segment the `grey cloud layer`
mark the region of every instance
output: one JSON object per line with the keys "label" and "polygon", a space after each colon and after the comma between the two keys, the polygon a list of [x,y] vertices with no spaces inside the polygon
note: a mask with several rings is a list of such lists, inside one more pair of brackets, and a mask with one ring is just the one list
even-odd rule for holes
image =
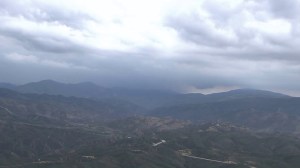
{"label": "grey cloud layer", "polygon": [[[289,51],[295,52],[295,51],[299,52],[298,46],[300,37],[299,30],[299,21],[296,19],[297,15],[289,15],[289,13],[298,13],[299,3],[292,1],[260,1],[251,0],[245,1],[234,7],[222,6],[212,2],[217,2],[215,1],[206,1],[203,6],[202,13],[197,10],[181,15],[170,16],[166,21],[166,25],[176,29],[182,39],[196,44],[202,46],[206,46],[213,47],[214,50],[221,48],[223,53],[227,51],[223,48],[237,49],[240,53],[244,50],[250,53],[254,50],[258,50],[257,54],[274,53],[285,53]],[[278,6],[282,6],[278,14],[276,13]],[[288,4],[281,5],[286,2]],[[287,18],[283,16],[291,16]],[[289,6],[294,6],[290,8]]]}
{"label": "grey cloud layer", "polygon": [[[112,86],[159,88],[164,88],[184,90],[220,87],[249,87],[285,91],[299,91],[300,73],[300,33],[299,12],[300,1],[296,0],[277,1],[267,0],[248,0],[236,2],[217,0],[204,1],[197,7],[191,5],[190,10],[185,10],[175,13],[166,11],[156,23],[143,26],[135,27],[139,23],[131,18],[121,17],[116,19],[116,15],[102,22],[103,18],[94,15],[85,9],[67,7],[58,3],[48,3],[36,0],[28,1],[16,1],[2,0],[0,4],[0,41],[0,76],[2,81],[19,83],[50,78],[67,82],[92,81],[105,85]],[[134,36],[128,41],[123,41],[127,34],[127,28]],[[153,32],[156,36],[150,37],[142,32]],[[116,46],[108,44],[116,42]],[[163,48],[159,46],[168,46],[172,43],[169,47]],[[146,17],[141,25],[145,24]],[[167,34],[163,33],[167,30]]]}

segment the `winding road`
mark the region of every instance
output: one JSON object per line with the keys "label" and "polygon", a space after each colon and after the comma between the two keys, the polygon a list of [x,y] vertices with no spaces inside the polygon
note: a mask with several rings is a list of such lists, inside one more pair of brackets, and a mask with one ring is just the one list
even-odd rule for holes
{"label": "winding road", "polygon": [[4,109],[6,112],[12,115],[13,113],[8,109],[2,106],[0,106],[0,108]]}
{"label": "winding road", "polygon": [[191,158],[196,159],[203,160],[207,161],[220,163],[227,164],[238,164],[232,161],[223,161],[211,159],[199,157],[194,156],[186,154],[181,154],[182,156]]}

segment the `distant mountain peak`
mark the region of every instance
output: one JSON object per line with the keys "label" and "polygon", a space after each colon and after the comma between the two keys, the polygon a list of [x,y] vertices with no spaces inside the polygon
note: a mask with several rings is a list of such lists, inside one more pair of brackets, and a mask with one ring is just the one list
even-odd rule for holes
{"label": "distant mountain peak", "polygon": [[290,96],[280,93],[273,92],[271,91],[263,90],[248,88],[240,88],[242,89],[237,89],[224,92],[210,94],[206,96],[220,97],[218,96],[233,97],[241,98],[258,97],[275,98],[290,97]]}
{"label": "distant mountain peak", "polygon": [[34,82],[25,84],[17,87],[16,90],[25,93],[34,93],[41,94],[60,95],[69,96],[82,97],[96,97],[99,95],[107,94],[107,89],[99,86],[91,82],[74,83],[66,84],[68,83],[63,83],[52,80],[41,80],[43,81]]}
{"label": "distant mountain peak", "polygon": [[34,82],[26,83],[28,84],[41,83],[55,83],[64,84],[62,83],[54,80],[48,79],[43,80]]}

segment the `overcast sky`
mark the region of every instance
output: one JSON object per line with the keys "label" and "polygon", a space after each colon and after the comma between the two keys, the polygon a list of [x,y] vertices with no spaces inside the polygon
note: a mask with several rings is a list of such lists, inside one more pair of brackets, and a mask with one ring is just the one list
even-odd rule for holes
{"label": "overcast sky", "polygon": [[9,82],[18,84],[46,79],[51,79],[63,82],[72,82],[91,81],[101,85],[110,87],[117,86],[159,89],[170,89],[188,92],[202,92],[219,91],[238,88],[253,88],[277,91],[300,96],[300,0],[150,0],[48,0],[0,0],[0,82]]}

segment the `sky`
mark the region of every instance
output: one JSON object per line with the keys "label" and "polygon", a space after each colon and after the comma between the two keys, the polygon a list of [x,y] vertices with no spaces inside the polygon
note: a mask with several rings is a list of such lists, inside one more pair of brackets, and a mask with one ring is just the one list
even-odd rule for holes
{"label": "sky", "polygon": [[71,83],[90,81],[106,87],[123,87],[153,89],[166,89],[184,92],[199,92],[206,93],[241,88],[265,89],[300,96],[300,0],[153,0],[149,1],[141,0],[34,0],[0,0],[0,82],[7,82],[19,84],[47,79]]}

